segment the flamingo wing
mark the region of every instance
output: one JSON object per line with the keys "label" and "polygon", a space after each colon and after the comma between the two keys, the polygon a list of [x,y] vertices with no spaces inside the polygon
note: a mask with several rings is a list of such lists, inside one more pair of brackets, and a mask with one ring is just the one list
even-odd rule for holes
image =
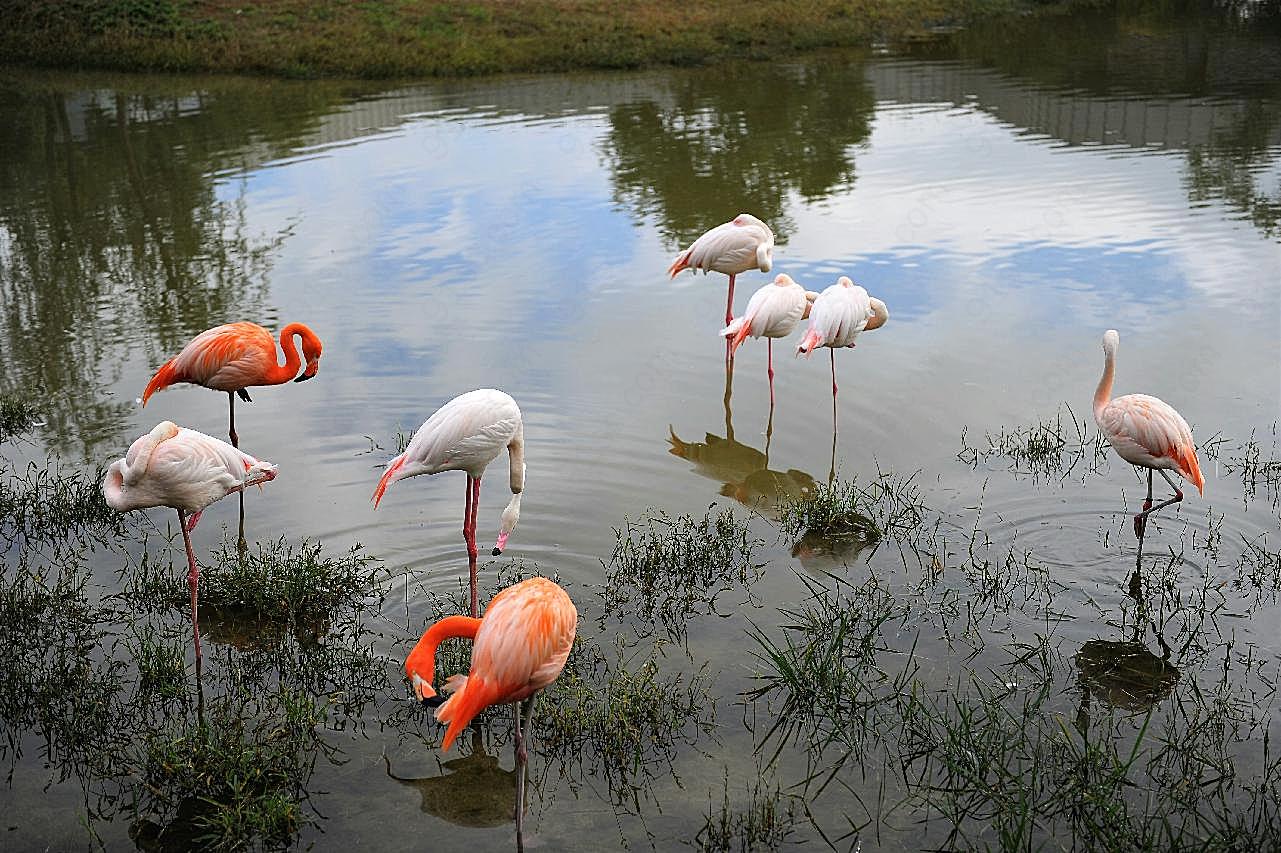
{"label": "flamingo wing", "polygon": [[275,343],[269,331],[255,323],[239,322],[216,327],[203,332],[191,341],[174,360],[174,368],[181,381],[193,382],[216,390],[231,391],[257,384],[277,364]]}
{"label": "flamingo wing", "polygon": [[1202,490],[1204,481],[1195,450],[1195,443],[1189,424],[1175,409],[1161,399],[1145,394],[1130,394],[1112,399],[1103,409],[1098,419],[1098,423],[1119,455],[1129,463],[1149,467],[1175,470]]}
{"label": "flamingo wing", "polygon": [[772,265],[773,233],[760,220],[749,214],[740,214],[735,220],[719,225],[703,234],[678,256],[668,272],[673,275],[687,268],[718,272],[734,275],[758,268],[767,273]]}
{"label": "flamingo wing", "polygon": [[492,389],[480,389],[455,397],[440,408],[417,430],[402,456],[403,464],[396,479],[422,474],[432,474],[448,470],[465,470],[476,476],[502,452],[516,434],[521,424],[520,408],[508,394]]}

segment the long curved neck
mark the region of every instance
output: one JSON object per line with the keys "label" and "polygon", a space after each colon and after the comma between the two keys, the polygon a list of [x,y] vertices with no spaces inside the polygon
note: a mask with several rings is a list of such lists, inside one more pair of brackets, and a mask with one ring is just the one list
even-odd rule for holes
{"label": "long curved neck", "polygon": [[405,664],[406,673],[415,683],[416,687],[420,680],[423,685],[421,695],[434,696],[435,692],[431,685],[434,678],[435,653],[440,643],[447,638],[458,637],[474,640],[481,623],[481,619],[463,616],[449,616],[435,623],[425,632],[407,658]]}
{"label": "long curved neck", "polygon": [[1105,363],[1104,371],[1097,388],[1093,402],[1095,421],[1099,421],[1103,410],[1107,405],[1111,398],[1115,368],[1115,360],[1116,354],[1114,349],[1110,347],[1104,347]]}
{"label": "long curved neck", "polygon": [[305,332],[306,327],[298,323],[291,323],[283,328],[279,334],[279,342],[285,358],[285,363],[274,368],[270,376],[271,384],[280,384],[291,381],[297,376],[301,362],[301,357],[295,343],[295,336],[302,336]]}

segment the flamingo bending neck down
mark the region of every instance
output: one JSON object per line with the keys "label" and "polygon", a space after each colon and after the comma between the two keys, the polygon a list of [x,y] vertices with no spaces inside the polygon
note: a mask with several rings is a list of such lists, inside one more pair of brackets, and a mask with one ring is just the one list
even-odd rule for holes
{"label": "flamingo bending neck down", "polygon": [[751,214],[741,213],[734,219],[711,229],[698,238],[686,249],[679,253],[668,269],[669,277],[673,278],[684,269],[721,272],[729,277],[725,325],[729,325],[733,319],[732,307],[736,275],[755,269],[767,273],[771,270],[774,235],[766,224]]}
{"label": "flamingo bending neck down", "polygon": [[889,314],[884,302],[869,295],[863,287],[854,284],[850,278],[842,275],[836,283],[827,288],[814,300],[810,313],[810,323],[796,351],[797,355],[810,356],[816,347],[830,347],[833,402],[833,413],[835,418],[837,388],[834,357],[835,348],[855,347],[855,339],[861,332],[879,328],[888,320]]}
{"label": "flamingo bending neck down", "polygon": [[188,560],[194,645],[198,668],[202,659],[197,618],[198,568],[189,536],[207,506],[227,495],[274,479],[278,470],[271,463],[259,460],[218,439],[165,421],[132,443],[125,457],[110,463],[102,487],[107,505],[119,512],[161,506],[173,508],[177,512]]}
{"label": "flamingo bending neck down", "polygon": [[[1117,330],[1108,330],[1103,337],[1105,367],[1093,400],[1094,417],[1097,425],[1121,458],[1133,465],[1147,468],[1147,494],[1142,511],[1133,516],[1136,536],[1142,541],[1148,514],[1183,500],[1183,493],[1165,471],[1174,470],[1191,483],[1203,494],[1204,478],[1200,469],[1191,429],[1184,418],[1171,406],[1158,398],[1143,394],[1132,394],[1111,398],[1119,336]],[[1153,506],[1153,470],[1160,473],[1174,491],[1173,497]]]}
{"label": "flamingo bending neck down", "polygon": [[465,471],[467,478],[463,534],[469,558],[471,609],[472,617],[478,616],[478,602],[476,524],[481,479],[487,466],[506,448],[509,455],[509,478],[512,497],[502,515],[499,532],[492,554],[498,556],[518,523],[525,476],[523,423],[519,407],[508,394],[494,389],[478,389],[455,397],[440,408],[416,431],[405,451],[390,461],[373,495],[375,509],[390,485],[399,480],[414,476],[452,470]]}
{"label": "flamingo bending neck down", "polygon": [[[234,402],[237,395],[246,402],[252,402],[246,389],[251,386],[277,385],[292,381],[301,382],[315,377],[322,352],[322,342],[309,327],[301,323],[292,323],[281,329],[279,338],[285,361],[283,365],[277,363],[276,344],[268,330],[252,322],[237,322],[212,328],[201,333],[185,346],[180,353],[160,367],[145,388],[142,398],[144,407],[153,394],[173,384],[187,382],[227,393],[229,402],[229,435],[233,446],[239,446],[234,420]],[[295,336],[302,340],[302,359],[294,343]],[[305,358],[306,366],[300,375],[299,368]]]}
{"label": "flamingo bending neck down", "polygon": [[[437,720],[448,725],[441,747],[447,753],[458,734],[487,706],[513,702],[517,784],[516,814],[518,849],[523,847],[523,785],[528,754],[525,739],[530,729],[534,695],[557,679],[568,658],[576,633],[577,613],[571,599],[559,585],[545,578],[533,577],[500,591],[490,603],[482,619],[451,615],[428,628],[405,661],[405,668],[417,697],[430,704],[440,704],[435,713]],[[453,695],[441,705],[433,688],[435,653],[439,643],[452,636],[474,640],[469,675],[451,675],[444,688]],[[524,732],[521,723],[521,702],[526,699]]]}
{"label": "flamingo bending neck down", "polygon": [[743,315],[733,320],[719,333],[729,341],[729,357],[733,358],[737,349],[748,336],[767,338],[767,374],[769,382],[771,410],[774,403],[774,370],[772,364],[772,339],[785,337],[791,333],[799,322],[809,316],[812,304],[819,294],[806,291],[786,274],[779,274],[773,282],[762,287],[753,294]]}

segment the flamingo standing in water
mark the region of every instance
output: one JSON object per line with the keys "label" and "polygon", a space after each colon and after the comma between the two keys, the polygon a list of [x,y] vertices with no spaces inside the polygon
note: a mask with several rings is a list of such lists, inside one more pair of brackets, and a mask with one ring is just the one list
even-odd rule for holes
{"label": "flamingo standing in water", "polygon": [[[533,577],[500,591],[490,603],[482,619],[454,615],[438,621],[427,630],[406,659],[405,668],[417,697],[431,704],[438,701],[433,687],[435,652],[441,641],[452,636],[474,639],[469,675],[451,675],[443,689],[454,694],[435,710],[437,720],[448,725],[441,748],[446,752],[472,719],[489,705],[513,703],[517,784],[516,816],[518,849],[523,847],[523,809],[524,769],[528,759],[525,737],[530,730],[534,694],[551,684],[561,673],[573,645],[578,614],[570,598],[558,584],[541,577]],[[521,702],[527,699],[523,732],[521,724]]]}
{"label": "flamingo standing in water", "polygon": [[[1174,470],[1197,487],[1199,494],[1203,494],[1204,479],[1201,473],[1191,430],[1185,419],[1171,406],[1158,398],[1143,394],[1132,394],[1111,398],[1119,336],[1117,330],[1107,330],[1102,341],[1106,365],[1093,400],[1094,416],[1097,425],[1121,458],[1133,465],[1147,468],[1147,494],[1142,511],[1134,516],[1135,535],[1142,541],[1148,514],[1184,499],[1183,493],[1165,471]],[[1174,496],[1153,506],[1153,470],[1160,473],[1174,491]]]}
{"label": "flamingo standing in water", "polygon": [[[315,376],[322,351],[322,342],[309,327],[300,323],[289,324],[280,331],[280,345],[285,357],[284,365],[277,364],[276,345],[268,330],[252,322],[237,322],[212,328],[199,334],[176,356],[159,368],[144,390],[142,401],[144,407],[152,394],[176,383],[187,382],[227,393],[229,402],[229,435],[233,446],[239,446],[234,421],[234,401],[236,394],[247,403],[251,401],[246,387],[280,384],[291,381],[302,382]],[[295,336],[301,337],[305,369],[299,375],[300,358],[294,343]]]}
{"label": "flamingo standing in water", "polygon": [[755,268],[767,273],[771,270],[774,238],[771,230],[761,220],[747,213],[740,213],[737,217],[706,232],[679,254],[668,269],[669,276],[673,278],[685,269],[721,272],[729,276],[729,280],[725,325],[729,325],[733,319],[732,310],[735,276]]}
{"label": "flamingo standing in water", "polygon": [[884,302],[869,295],[863,287],[854,284],[850,278],[842,275],[836,283],[827,288],[814,300],[810,313],[810,323],[796,351],[797,356],[803,354],[808,358],[815,348],[825,346],[830,348],[834,418],[837,392],[834,357],[835,347],[855,347],[855,339],[861,332],[879,328],[888,320],[888,311]]}
{"label": "flamingo standing in water", "polygon": [[509,475],[512,497],[501,518],[500,530],[492,554],[499,555],[518,522],[525,475],[522,416],[516,402],[504,392],[492,389],[478,389],[457,396],[438,409],[415,433],[405,451],[390,462],[373,495],[375,509],[390,484],[407,477],[453,470],[466,471],[467,479],[463,534],[468,550],[472,617],[478,616],[476,521],[481,479],[487,466],[507,447],[509,457]]}
{"label": "flamingo standing in water", "polygon": [[259,460],[216,438],[164,421],[132,443],[125,457],[110,463],[102,487],[107,505],[120,512],[159,506],[174,508],[178,514],[189,566],[192,623],[197,667],[202,659],[197,618],[198,570],[189,534],[194,529],[206,507],[227,495],[274,479],[278,470],[271,463]]}
{"label": "flamingo standing in water", "polygon": [[767,371],[769,381],[771,409],[774,403],[774,370],[772,364],[772,340],[788,336],[800,321],[809,315],[811,305],[818,294],[806,291],[786,274],[779,274],[772,283],[762,287],[753,294],[743,315],[733,320],[719,333],[729,341],[729,354],[731,359],[740,345],[749,335],[755,338],[766,337],[768,346]]}

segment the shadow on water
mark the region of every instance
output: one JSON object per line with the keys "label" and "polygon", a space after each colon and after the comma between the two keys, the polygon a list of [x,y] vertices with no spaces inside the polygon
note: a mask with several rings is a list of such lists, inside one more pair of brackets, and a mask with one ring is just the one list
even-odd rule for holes
{"label": "shadow on water", "polygon": [[788,216],[789,197],[795,194],[810,202],[853,187],[855,179],[854,148],[870,136],[875,99],[867,84],[862,63],[846,58],[833,62],[755,64],[745,68],[734,65],[667,74],[660,89],[649,96],[610,108],[609,129],[602,143],[618,200],[633,208],[639,217],[654,216],[667,243],[684,245],[711,227],[741,211],[750,211],[770,224],[779,243],[785,243],[794,226]]}

